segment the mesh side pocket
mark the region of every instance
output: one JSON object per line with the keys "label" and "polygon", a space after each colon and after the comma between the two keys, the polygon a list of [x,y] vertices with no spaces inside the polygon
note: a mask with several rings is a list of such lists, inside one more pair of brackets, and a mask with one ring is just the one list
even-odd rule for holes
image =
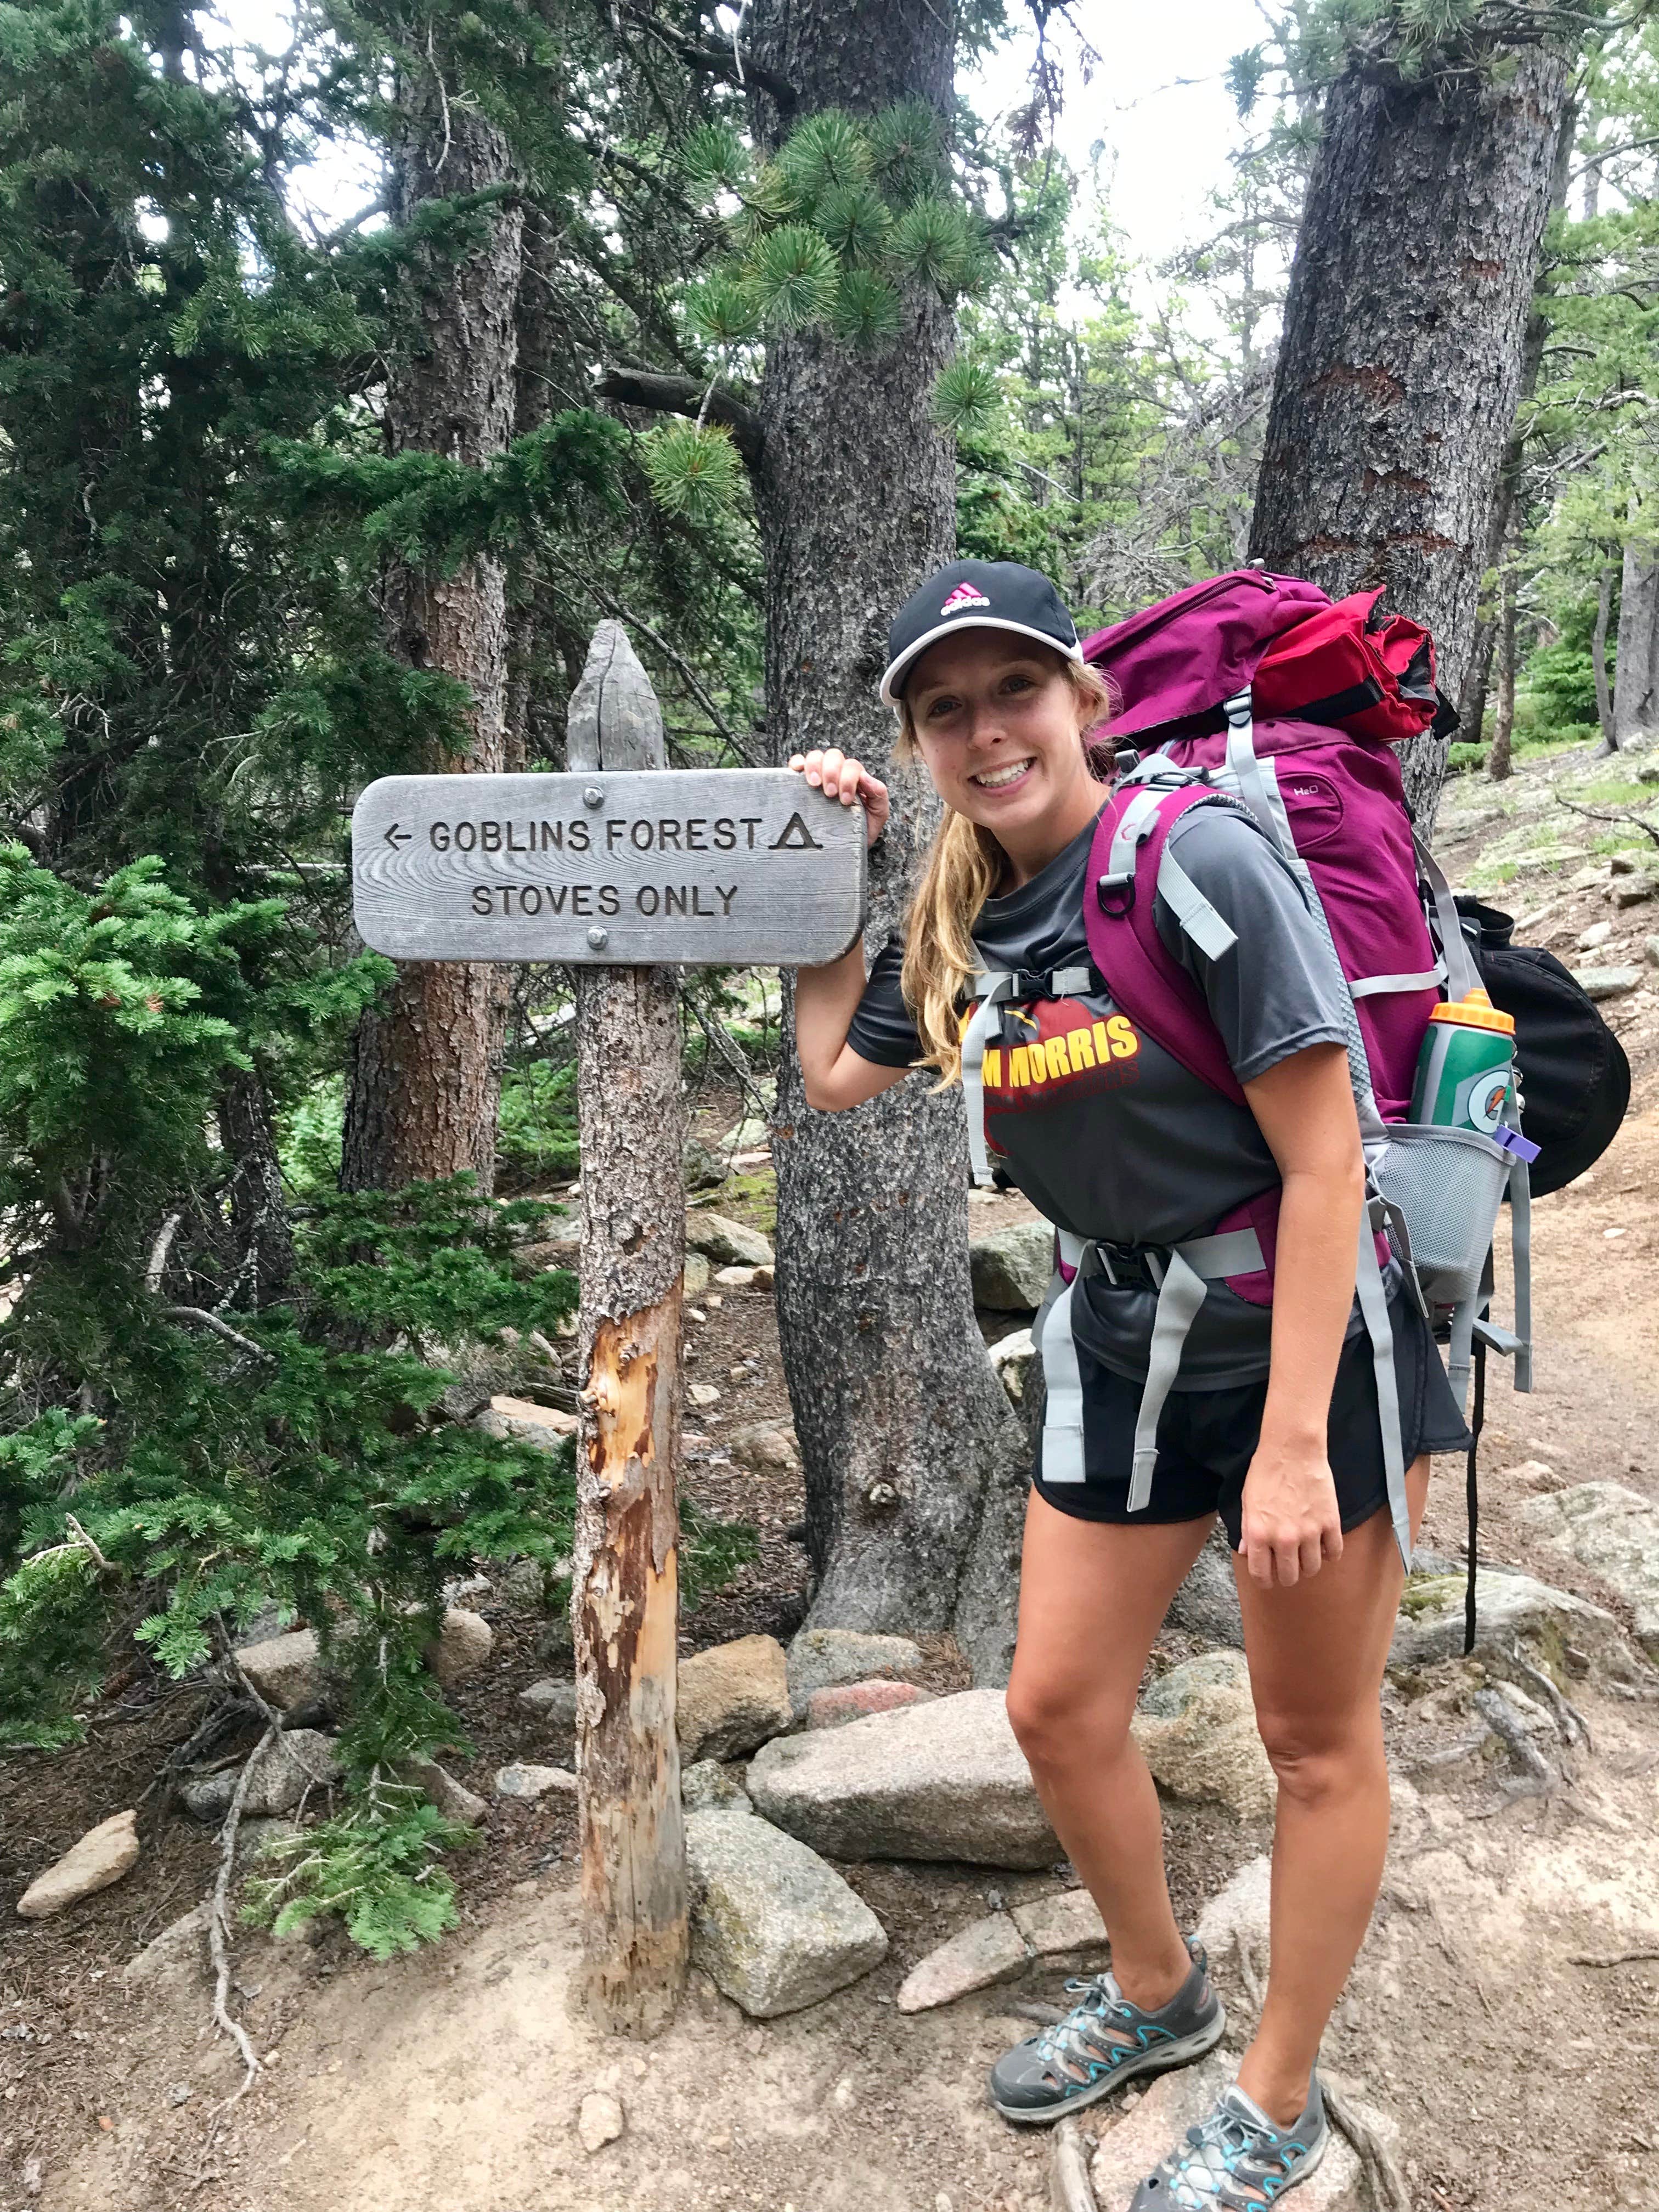
{"label": "mesh side pocket", "polygon": [[1509,1173],[1509,1157],[1504,1148],[1475,1131],[1406,1123],[1389,1127],[1388,1146],[1373,1168],[1377,1188],[1404,1215],[1416,1268],[1425,1295],[1431,1303],[1457,1305],[1476,1296]]}

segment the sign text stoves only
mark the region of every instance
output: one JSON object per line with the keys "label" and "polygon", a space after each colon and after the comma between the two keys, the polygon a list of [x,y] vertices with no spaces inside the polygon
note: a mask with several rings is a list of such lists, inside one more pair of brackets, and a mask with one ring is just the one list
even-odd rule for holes
{"label": "sign text stoves only", "polygon": [[682,965],[820,964],[842,954],[860,933],[866,899],[866,832],[861,808],[844,808],[787,769],[655,770],[652,771],[396,776],[376,781],[358,799],[351,825],[356,927],[368,947],[397,959]]}

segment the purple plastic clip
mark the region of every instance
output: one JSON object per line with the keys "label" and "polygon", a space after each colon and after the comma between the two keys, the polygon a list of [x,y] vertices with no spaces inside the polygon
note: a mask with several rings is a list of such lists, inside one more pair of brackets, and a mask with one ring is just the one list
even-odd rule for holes
{"label": "purple plastic clip", "polygon": [[1491,1132],[1494,1141],[1530,1165],[1540,1155],[1541,1148],[1513,1128],[1501,1124]]}

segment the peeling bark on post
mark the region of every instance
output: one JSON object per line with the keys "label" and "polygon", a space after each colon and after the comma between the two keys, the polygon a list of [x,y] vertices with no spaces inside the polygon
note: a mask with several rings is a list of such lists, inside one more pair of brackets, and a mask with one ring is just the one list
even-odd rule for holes
{"label": "peeling bark on post", "polygon": [[[1541,33],[1533,44],[1518,36],[1404,80],[1383,55],[1355,52],[1330,91],[1291,276],[1250,541],[1250,556],[1274,570],[1308,575],[1335,596],[1385,586],[1390,606],[1428,624],[1437,639],[1441,688],[1456,699],[1472,651],[1493,500],[1522,380],[1527,328],[1570,88],[1565,47]],[[1428,829],[1444,769],[1444,743],[1425,736],[1402,748],[1407,793]]]}
{"label": "peeling bark on post", "polygon": [[[580,1996],[588,2012],[609,2031],[648,2037],[670,2023],[684,1984],[689,1954],[686,1871],[676,1725],[678,1536],[676,1484],[684,1210],[680,1038],[673,972],[659,966],[583,970],[578,975],[578,1082],[583,1212],[580,1340],[582,1379],[572,1616],[578,1689],[577,1760],[586,1971]],[[633,769],[665,765],[660,715],[647,680],[618,624],[600,624],[569,715],[568,757],[573,769]]]}

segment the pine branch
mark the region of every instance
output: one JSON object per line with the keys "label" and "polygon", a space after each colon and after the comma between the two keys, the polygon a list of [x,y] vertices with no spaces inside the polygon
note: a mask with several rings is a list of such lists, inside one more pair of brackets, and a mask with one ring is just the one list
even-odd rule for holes
{"label": "pine branch", "polygon": [[274,1355],[235,1330],[217,1316],[200,1308],[185,1305],[163,1308],[162,1318],[205,1328],[258,1359],[266,1362],[273,1361]]}
{"label": "pine branch", "polygon": [[[701,380],[629,368],[611,368],[603,372],[594,387],[595,397],[659,412],[672,412],[695,418],[703,406],[707,386]],[[715,387],[708,400],[706,417],[730,428],[739,453],[751,470],[758,467],[763,452],[763,431],[759,417],[741,402]]]}

